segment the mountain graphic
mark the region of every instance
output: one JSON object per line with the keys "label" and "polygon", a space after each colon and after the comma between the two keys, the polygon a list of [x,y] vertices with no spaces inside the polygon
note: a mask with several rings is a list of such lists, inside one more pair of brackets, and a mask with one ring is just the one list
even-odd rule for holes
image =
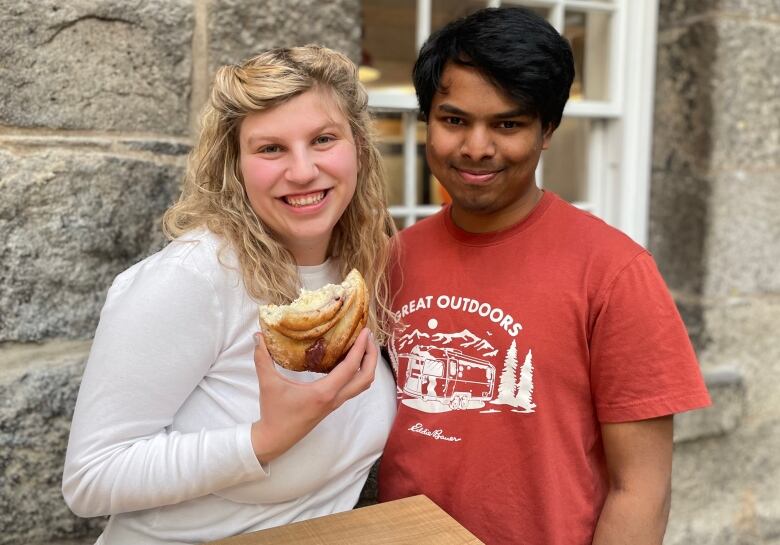
{"label": "mountain graphic", "polygon": [[[467,329],[454,333],[436,333],[430,338],[434,342],[441,343],[445,345],[453,343],[455,341],[459,341],[458,344],[463,347],[473,347],[479,351],[488,351],[488,354],[482,354],[484,356],[497,354],[495,347],[486,340],[479,337]],[[493,351],[496,353],[489,353]]]}
{"label": "mountain graphic", "polygon": [[412,343],[415,339],[426,338],[430,338],[429,334],[422,332],[416,329],[411,332],[400,337],[398,343],[399,348],[404,348],[408,345]]}

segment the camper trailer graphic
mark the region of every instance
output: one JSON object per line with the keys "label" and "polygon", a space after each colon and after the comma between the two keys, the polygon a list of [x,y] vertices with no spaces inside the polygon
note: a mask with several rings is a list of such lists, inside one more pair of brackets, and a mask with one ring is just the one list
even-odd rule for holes
{"label": "camper trailer graphic", "polygon": [[432,346],[414,346],[410,353],[403,353],[398,355],[400,365],[406,364],[405,382],[403,390],[406,394],[427,401],[437,401],[449,406],[452,410],[467,409],[470,400],[489,401],[493,395],[496,371],[494,366],[487,361],[464,354],[459,350],[450,348],[440,348]]}

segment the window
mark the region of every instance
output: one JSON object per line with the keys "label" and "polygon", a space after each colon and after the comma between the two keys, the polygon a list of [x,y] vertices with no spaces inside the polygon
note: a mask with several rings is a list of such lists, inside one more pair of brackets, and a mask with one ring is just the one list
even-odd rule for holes
{"label": "window", "polygon": [[601,217],[644,244],[647,238],[647,217],[657,1],[600,0],[363,0],[363,48],[361,76],[369,91],[369,103],[376,115],[390,191],[390,210],[399,227],[409,226],[420,218],[436,212],[448,196],[426,168],[424,157],[425,126],[417,120],[417,104],[410,78],[411,69],[418,49],[431,32],[453,19],[487,6],[523,5],[542,15],[571,42],[575,58],[576,77],[562,123],[554,135],[550,149],[544,152],[537,173],[537,183]]}

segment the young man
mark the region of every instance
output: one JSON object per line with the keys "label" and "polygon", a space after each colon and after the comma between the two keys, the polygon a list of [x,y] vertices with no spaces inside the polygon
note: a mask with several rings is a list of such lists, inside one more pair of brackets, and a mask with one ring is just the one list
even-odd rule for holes
{"label": "young man", "polygon": [[427,122],[427,158],[432,172],[452,196],[452,205],[400,234],[399,264],[393,275],[394,307],[401,324],[388,346],[398,379],[399,412],[382,460],[379,479],[381,501],[425,493],[486,544],[568,545],[661,544],[669,510],[672,449],[672,414],[710,404],[684,325],[649,253],[617,230],[535,186],[534,171],[560,120],[573,78],[573,60],[569,45],[545,20],[522,8],[485,9],[441,29],[423,46],[413,74],[421,110]]}

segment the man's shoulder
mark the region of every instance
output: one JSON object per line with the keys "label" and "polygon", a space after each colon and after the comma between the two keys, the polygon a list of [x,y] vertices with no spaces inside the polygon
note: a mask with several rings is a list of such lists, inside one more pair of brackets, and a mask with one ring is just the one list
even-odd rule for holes
{"label": "man's shoulder", "polygon": [[632,257],[644,251],[643,247],[626,234],[602,219],[559,198],[556,198],[548,226],[553,232],[552,236],[561,241],[568,242],[565,246],[573,251],[582,252],[592,256],[621,254]]}

